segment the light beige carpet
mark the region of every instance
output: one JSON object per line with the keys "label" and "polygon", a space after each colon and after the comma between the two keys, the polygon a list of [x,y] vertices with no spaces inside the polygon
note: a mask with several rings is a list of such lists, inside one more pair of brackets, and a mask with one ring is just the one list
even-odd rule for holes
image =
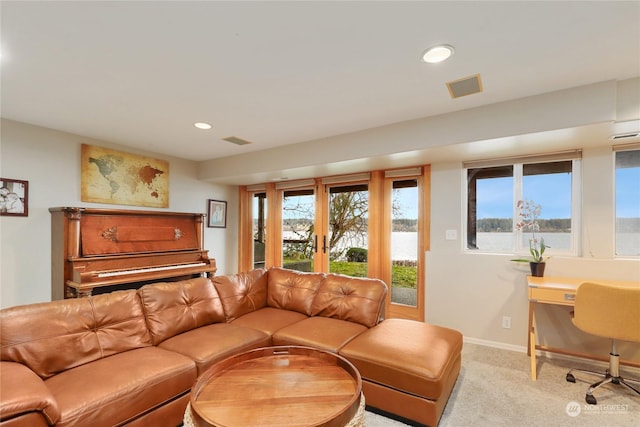
{"label": "light beige carpet", "polygon": [[[538,357],[538,381],[530,380],[529,357],[523,353],[493,348],[465,342],[463,350],[462,370],[440,421],[439,427],[480,427],[485,426],[562,427],[569,426],[592,427],[640,427],[640,397],[620,386],[609,385],[595,392],[599,405],[587,405],[584,396],[589,384],[598,380],[593,377],[576,373],[577,383],[568,383],[565,379],[566,373],[572,366],[604,371],[606,364],[578,359],[552,358]],[[401,427],[407,424],[366,411],[365,422],[366,427]],[[640,379],[640,370],[621,366],[621,375]]]}

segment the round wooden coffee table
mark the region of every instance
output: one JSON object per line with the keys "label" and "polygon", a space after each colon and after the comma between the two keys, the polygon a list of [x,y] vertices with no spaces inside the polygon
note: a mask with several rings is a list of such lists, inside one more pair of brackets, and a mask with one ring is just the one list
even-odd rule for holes
{"label": "round wooden coffee table", "polygon": [[189,407],[185,416],[185,425],[204,426],[310,426],[337,427],[362,425],[364,416],[364,398],[361,391],[362,386],[360,374],[351,363],[337,354],[306,347],[288,346],[261,348],[236,355],[215,364],[198,379],[191,392]]}

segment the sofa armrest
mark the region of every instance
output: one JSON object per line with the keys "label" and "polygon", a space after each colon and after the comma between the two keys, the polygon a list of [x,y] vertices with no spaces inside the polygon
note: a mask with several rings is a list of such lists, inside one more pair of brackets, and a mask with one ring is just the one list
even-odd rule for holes
{"label": "sofa armrest", "polygon": [[33,412],[38,412],[46,421],[49,425],[53,425],[60,419],[60,412],[56,402],[53,396],[41,378],[27,367],[19,363],[6,361],[0,361],[0,420],[4,421],[14,417]]}

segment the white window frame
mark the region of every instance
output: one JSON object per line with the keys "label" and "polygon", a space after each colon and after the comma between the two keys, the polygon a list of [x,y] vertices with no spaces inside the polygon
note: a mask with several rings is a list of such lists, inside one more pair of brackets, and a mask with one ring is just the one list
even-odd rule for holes
{"label": "white window frame", "polygon": [[[581,150],[573,150],[572,151],[545,155],[514,157],[501,159],[467,162],[463,163],[462,173],[463,195],[463,216],[462,220],[463,240],[463,252],[471,254],[516,254],[520,256],[529,256],[529,246],[523,242],[522,235],[523,231],[514,229],[518,219],[518,210],[516,206],[516,202],[523,199],[523,165],[535,163],[549,163],[555,161],[572,161],[571,192],[571,232],[570,247],[567,251],[550,248],[544,253],[550,256],[581,256],[581,237],[582,175]],[[470,249],[467,244],[468,228],[467,224],[468,212],[468,170],[495,166],[513,166],[513,210],[512,214],[513,222],[512,246],[511,251],[497,250]]]}
{"label": "white window frame", "polygon": [[640,143],[629,143],[627,144],[621,144],[612,146],[612,153],[613,151],[612,159],[613,181],[614,181],[613,188],[613,204],[612,208],[613,214],[612,232],[613,238],[613,246],[612,244],[613,257],[617,259],[640,259],[640,254],[636,255],[629,255],[625,254],[621,255],[618,254],[617,229],[617,216],[618,218],[616,192],[617,194],[617,159],[616,157],[618,152],[629,151],[636,151],[640,150]]}

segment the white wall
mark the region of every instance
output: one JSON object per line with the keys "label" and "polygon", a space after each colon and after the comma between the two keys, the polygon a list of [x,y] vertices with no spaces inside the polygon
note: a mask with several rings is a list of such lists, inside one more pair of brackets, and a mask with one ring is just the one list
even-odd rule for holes
{"label": "white wall", "polygon": [[[462,249],[462,171],[460,162],[432,162],[431,249],[426,255],[426,321],[458,329],[468,338],[521,348],[526,346],[528,306],[525,278],[527,266],[510,262],[511,255],[465,254]],[[0,217],[0,307],[50,300],[50,222],[48,208],[54,206],[84,206],[80,201],[80,143],[86,143],[131,151],[108,143],[4,120],[2,126],[0,177],[28,180],[30,184],[30,213],[28,218]],[[598,145],[581,146],[581,139],[571,144],[583,148],[583,180],[582,257],[554,257],[547,265],[547,275],[582,277],[601,279],[640,280],[640,260],[613,259],[613,183],[611,150],[607,134]],[[200,168],[200,179],[212,179],[219,174],[260,170],[259,165],[273,169],[301,166],[313,159],[317,162],[332,161],[304,150],[306,142],[274,160],[274,153],[255,153],[247,157],[229,158],[199,163],[170,158],[171,174],[170,211],[205,212],[207,198],[228,200],[228,227],[224,229],[205,229],[205,246],[218,261],[219,274],[235,273],[237,262],[237,187],[210,184],[197,179],[196,170]],[[587,97],[578,89],[580,96],[564,103],[601,103],[576,119],[572,108],[565,108],[567,117],[554,119],[563,124],[589,125],[589,120],[637,120],[640,116],[639,100],[640,78],[614,85],[606,83],[585,88],[588,94],[604,92],[599,98]],[[434,118],[365,131],[361,134],[337,137],[344,147],[358,146],[360,142],[388,149],[390,140],[397,149],[404,144],[408,150],[418,141],[439,141],[451,129],[454,135],[460,135],[459,124],[441,117],[449,127]],[[579,348],[596,348],[605,355],[608,350],[606,340],[597,340],[579,333],[572,325],[566,308],[549,306],[537,308],[543,343]],[[525,114],[526,107],[519,104],[536,102],[536,112],[544,111],[547,101],[554,105],[558,94],[550,94],[550,102],[543,96],[519,101],[514,116],[527,116],[539,126],[542,117]],[[512,124],[500,114],[482,125],[495,136],[513,134]],[[458,241],[448,241],[444,239],[446,229],[458,229]],[[433,124],[437,132],[413,132],[415,126]],[[511,316],[512,329],[501,328],[501,316]],[[326,156],[337,154],[326,145],[321,148]],[[640,360],[640,348],[633,347],[634,358]],[[505,109],[505,105],[489,107],[492,112],[497,108]],[[609,96],[609,89],[618,93]]]}
{"label": "white wall", "polygon": [[[426,321],[460,330],[465,337],[522,349],[527,347],[528,302],[526,279],[528,265],[509,261],[514,255],[472,253],[463,251],[462,221],[464,181],[461,162],[432,165],[431,249],[426,255]],[[610,147],[584,150],[582,163],[583,187],[583,216],[582,233],[585,237],[582,243],[583,257],[553,257],[547,262],[545,276],[640,281],[640,259],[617,259],[613,258],[614,246],[613,154]],[[571,323],[568,307],[536,305],[539,342],[552,346],[606,355],[609,349],[607,340],[596,339],[580,332]],[[620,349],[626,357],[640,360],[640,345],[625,344]],[[459,238],[455,241],[444,240],[446,229],[457,229]],[[512,318],[511,329],[504,329],[501,324],[503,315]]]}
{"label": "white wall", "polygon": [[[237,183],[241,179],[244,185],[279,178],[284,173],[290,179],[305,178],[296,173],[311,173],[320,176],[387,168],[413,166],[417,163],[432,163],[431,156],[436,148],[461,146],[468,143],[541,133],[553,130],[570,129],[600,123],[609,123],[616,120],[617,108],[624,108],[627,117],[636,113],[632,106],[639,101],[628,94],[640,89],[640,78],[618,84],[614,81],[607,81],[439,115],[421,118],[345,134],[280,147],[201,162],[199,176],[202,180]],[[482,156],[499,156],[534,153],[538,154],[542,150],[561,150],[557,136],[541,149],[541,141],[531,144],[510,145],[506,154],[502,145],[492,144],[500,148],[484,149]],[[340,165],[347,165],[352,169],[346,172],[341,170]],[[376,158],[383,158],[383,163],[377,162]],[[636,102],[625,102],[629,98]],[[572,145],[575,141],[564,141]],[[526,150],[519,153],[514,150]]]}
{"label": "white wall", "polygon": [[106,142],[3,119],[1,123],[0,174],[2,178],[25,180],[29,182],[29,213],[27,217],[0,217],[0,307],[51,300],[51,286],[50,207],[68,206],[155,210],[150,208],[84,203],[80,201],[80,150],[83,143],[111,148],[161,159],[170,162],[170,205],[168,209],[154,209],[164,211],[206,213],[207,199],[228,200],[227,229],[204,228],[205,249],[209,249],[209,256],[217,260],[218,274],[234,273],[237,265],[237,187],[200,182],[196,177],[197,166],[195,162],[134,151],[129,148]]}

